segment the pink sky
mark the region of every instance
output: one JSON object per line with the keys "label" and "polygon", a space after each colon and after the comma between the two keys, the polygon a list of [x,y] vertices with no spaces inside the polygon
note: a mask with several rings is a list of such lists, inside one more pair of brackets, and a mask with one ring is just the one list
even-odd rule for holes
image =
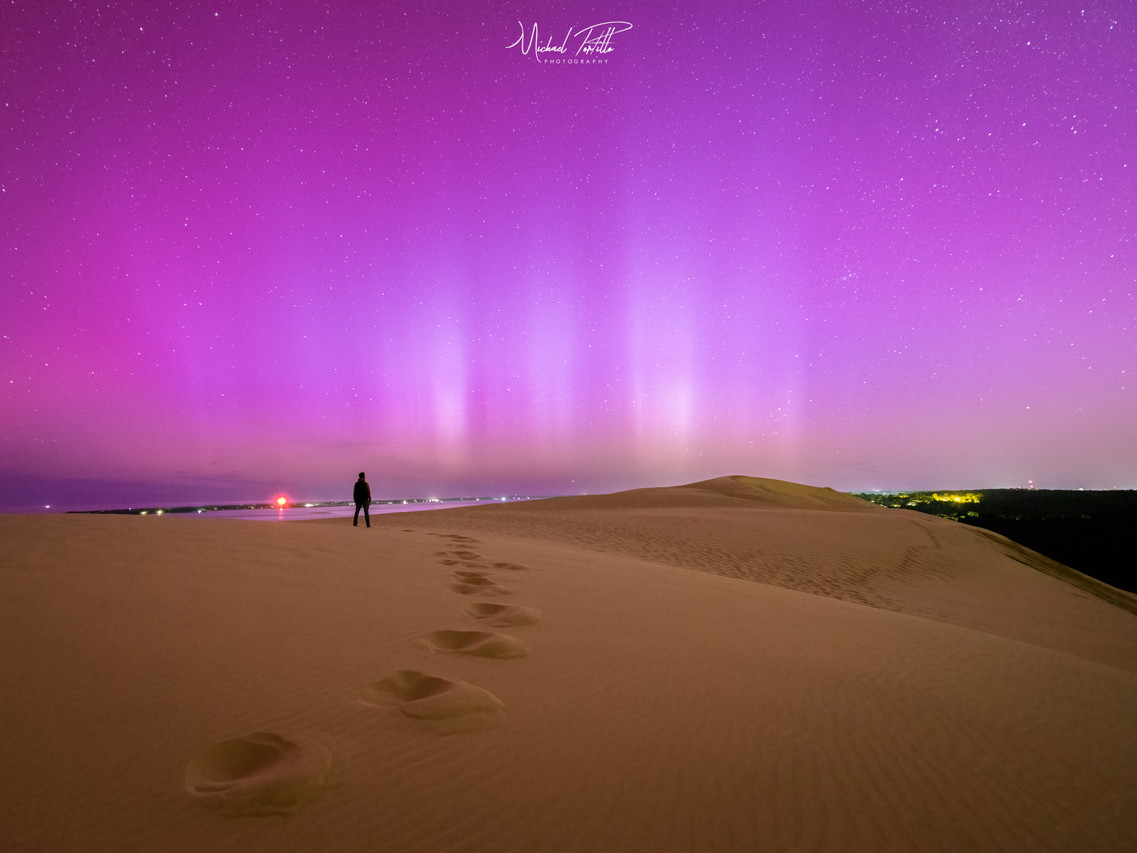
{"label": "pink sky", "polygon": [[[302,499],[347,499],[357,471],[367,469],[376,497],[605,491],[746,473],[850,490],[1011,486],[1137,488],[1134,205],[1137,201],[1137,19],[1132,3],[709,2],[667,12],[648,2],[537,5],[518,15],[509,3],[286,3],[16,4],[1,9],[0,166],[0,509],[262,500],[281,490]],[[620,20],[605,53],[578,53],[583,27]],[[507,47],[537,23],[541,44],[568,45],[564,54]]]}

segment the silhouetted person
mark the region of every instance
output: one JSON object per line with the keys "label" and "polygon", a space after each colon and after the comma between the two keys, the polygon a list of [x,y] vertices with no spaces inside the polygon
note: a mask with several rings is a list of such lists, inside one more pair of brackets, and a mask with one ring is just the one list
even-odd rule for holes
{"label": "silhouetted person", "polygon": [[355,513],[353,521],[353,526],[357,526],[359,514],[361,509],[363,510],[367,527],[370,527],[369,512],[369,506],[371,502],[371,494],[369,485],[365,479],[365,473],[360,471],[358,479],[355,483],[353,495],[355,504]]}

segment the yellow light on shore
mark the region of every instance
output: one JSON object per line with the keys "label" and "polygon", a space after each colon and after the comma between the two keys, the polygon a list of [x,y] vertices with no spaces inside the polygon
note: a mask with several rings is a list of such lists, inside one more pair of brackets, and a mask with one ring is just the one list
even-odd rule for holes
{"label": "yellow light on shore", "polygon": [[942,494],[933,492],[932,499],[938,501],[961,503],[980,503],[980,495],[975,493]]}

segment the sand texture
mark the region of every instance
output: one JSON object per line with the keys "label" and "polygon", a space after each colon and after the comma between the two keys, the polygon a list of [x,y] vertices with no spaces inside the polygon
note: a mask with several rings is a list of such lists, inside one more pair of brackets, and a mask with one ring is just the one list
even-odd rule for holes
{"label": "sand texture", "polygon": [[1137,847],[1137,601],[992,534],[916,513],[883,509],[825,489],[730,476],[684,487],[375,517],[369,530],[342,519],[278,523],[147,516],[1,516],[0,670],[4,771],[0,777],[0,847],[7,851],[1123,851]]}

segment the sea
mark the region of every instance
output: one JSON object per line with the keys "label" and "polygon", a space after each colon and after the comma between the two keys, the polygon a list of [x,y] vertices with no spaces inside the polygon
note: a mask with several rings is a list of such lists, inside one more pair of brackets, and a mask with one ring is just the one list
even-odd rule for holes
{"label": "sea", "polygon": [[[351,519],[354,515],[354,505],[342,506],[306,506],[301,504],[280,508],[205,510],[187,513],[180,511],[179,516],[220,519],[235,519],[257,521],[292,521],[336,518]],[[479,505],[502,501],[480,500],[463,501],[453,500],[436,502],[409,502],[405,504],[389,504],[371,505],[369,514],[374,515],[401,512],[414,512]]]}
{"label": "sea", "polygon": [[[141,507],[114,509],[86,509],[57,507],[13,508],[16,512],[34,514],[61,513],[104,514],[187,517],[260,521],[291,521],[354,517],[354,502],[319,502],[307,503],[293,502],[279,508],[266,503],[239,505]],[[537,497],[512,496],[496,498],[457,498],[390,500],[374,503],[370,507],[370,515],[424,511],[541,499]]]}

